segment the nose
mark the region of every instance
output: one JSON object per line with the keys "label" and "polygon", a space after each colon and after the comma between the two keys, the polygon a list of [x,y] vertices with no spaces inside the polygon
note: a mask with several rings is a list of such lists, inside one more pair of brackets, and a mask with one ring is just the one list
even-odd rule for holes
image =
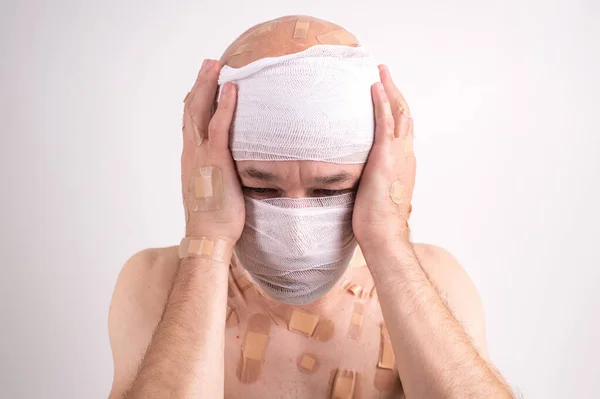
{"label": "nose", "polygon": [[295,189],[286,190],[284,194],[285,197],[290,198],[305,198],[309,196],[309,194],[307,190],[302,188],[293,188]]}

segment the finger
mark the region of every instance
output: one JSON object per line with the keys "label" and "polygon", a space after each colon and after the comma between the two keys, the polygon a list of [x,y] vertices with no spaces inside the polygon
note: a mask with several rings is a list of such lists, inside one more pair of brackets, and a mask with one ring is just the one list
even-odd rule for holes
{"label": "finger", "polygon": [[195,90],[198,84],[200,83],[201,79],[201,72],[203,72],[207,63],[210,60],[206,59],[205,59],[197,75],[196,81],[194,83],[191,90],[189,91],[184,100],[184,104],[188,102],[188,100],[191,101],[195,93]]}
{"label": "finger", "polygon": [[228,150],[229,138],[229,132],[233,117],[236,104],[236,86],[230,82],[226,82],[223,86],[217,108],[210,122],[208,129],[208,140],[211,151],[217,151]]}
{"label": "finger", "polygon": [[389,70],[387,66],[383,65],[379,65],[380,75],[381,81],[383,82],[390,99],[393,98],[398,101],[398,106],[407,117],[411,118],[411,113],[408,105],[403,95],[394,83]]}
{"label": "finger", "polygon": [[387,145],[394,136],[394,120],[389,101],[382,83],[378,82],[372,86],[372,93],[374,101],[375,121],[375,132],[374,145]]}
{"label": "finger", "polygon": [[394,136],[397,138],[403,138],[412,135],[412,128],[413,124],[409,108],[400,90],[397,88],[392,79],[389,71],[385,65],[379,65],[380,77],[390,101],[392,112],[395,122]]}
{"label": "finger", "polygon": [[189,115],[192,126],[188,133],[194,135],[193,139],[198,147],[204,139],[206,139],[208,126],[212,115],[212,103],[216,93],[218,83],[217,82],[221,66],[217,61],[211,60],[206,60],[203,67],[200,71],[197,79],[185,104],[185,112]]}

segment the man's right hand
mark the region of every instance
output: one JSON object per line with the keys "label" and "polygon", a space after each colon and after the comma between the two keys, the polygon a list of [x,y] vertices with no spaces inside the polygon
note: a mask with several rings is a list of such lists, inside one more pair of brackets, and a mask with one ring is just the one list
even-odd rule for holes
{"label": "man's right hand", "polygon": [[[223,88],[218,105],[213,115],[213,106],[218,86],[217,82],[221,66],[217,60],[205,60],[194,85],[184,102],[183,131],[183,149],[181,161],[182,175],[182,190],[186,219],[186,237],[206,236],[223,238],[234,244],[239,238],[244,227],[245,209],[241,187],[229,148],[229,131],[235,110],[237,90],[234,84],[226,83]],[[213,192],[217,206],[209,206],[210,210],[195,210],[197,202],[194,182],[196,171],[204,167],[219,168],[222,175],[223,199],[218,198],[219,192]]]}

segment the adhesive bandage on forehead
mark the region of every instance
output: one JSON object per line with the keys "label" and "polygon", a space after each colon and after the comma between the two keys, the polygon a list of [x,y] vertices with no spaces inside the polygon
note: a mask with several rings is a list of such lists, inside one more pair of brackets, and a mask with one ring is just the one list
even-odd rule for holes
{"label": "adhesive bandage on forehead", "polygon": [[357,164],[365,162],[373,142],[374,122],[371,86],[379,80],[378,68],[363,46],[356,47],[337,45],[317,45],[300,52],[279,57],[263,58],[240,68],[223,67],[218,82],[221,87],[226,82],[234,82],[238,88],[237,106],[231,129],[232,133],[230,146],[234,160],[309,160],[348,164]]}

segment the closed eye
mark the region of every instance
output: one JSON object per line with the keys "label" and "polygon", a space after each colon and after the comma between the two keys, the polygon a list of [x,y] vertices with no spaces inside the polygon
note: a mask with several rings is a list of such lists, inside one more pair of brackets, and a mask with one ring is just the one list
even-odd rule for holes
{"label": "closed eye", "polygon": [[246,191],[257,194],[262,194],[260,195],[275,193],[277,192],[277,190],[270,188],[252,187],[242,186],[243,190]]}
{"label": "closed eye", "polygon": [[279,190],[271,188],[257,187],[250,187],[242,185],[242,189],[245,195],[255,198],[260,199],[274,198],[280,196]]}

